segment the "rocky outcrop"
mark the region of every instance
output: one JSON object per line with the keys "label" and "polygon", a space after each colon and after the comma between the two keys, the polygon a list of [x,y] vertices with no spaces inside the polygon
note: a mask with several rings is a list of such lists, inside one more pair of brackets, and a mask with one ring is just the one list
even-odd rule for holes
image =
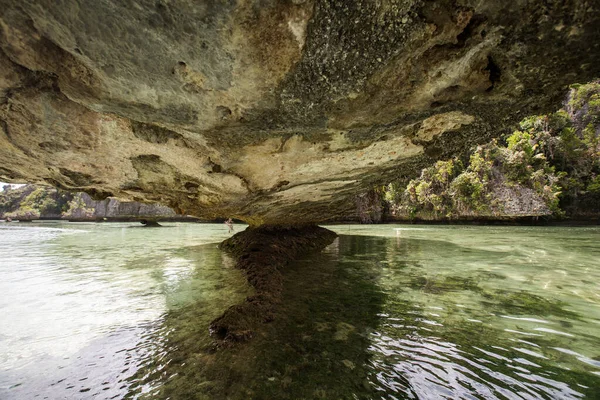
{"label": "rocky outcrop", "polygon": [[367,224],[379,223],[383,221],[387,210],[386,204],[383,197],[383,190],[372,189],[366,193],[356,196],[356,204],[358,219],[360,223]]}
{"label": "rocky outcrop", "polygon": [[556,110],[566,84],[588,81],[600,74],[600,5],[594,1],[411,0],[343,0],[154,1],[150,2],[96,1],[0,0],[0,180],[50,183],[59,187],[85,191],[98,200],[112,195],[120,199],[163,203],[180,213],[209,218],[222,216],[242,218],[252,224],[324,221],[354,214],[355,198],[377,183],[390,182],[400,171],[409,176],[426,165],[502,133],[525,115]]}
{"label": "rocky outcrop", "polygon": [[281,270],[290,262],[303,253],[321,250],[333,242],[337,235],[333,232],[324,228],[316,226],[284,227],[280,226],[264,226],[256,228],[249,228],[237,234],[220,244],[221,248],[232,255],[236,260],[236,267],[243,271],[248,281],[255,291],[244,303],[232,306],[220,317],[213,321],[210,326],[210,332],[216,338],[228,343],[243,341],[250,339],[259,325],[274,319],[277,306],[280,302],[283,288],[283,277]]}
{"label": "rocky outcrop", "polygon": [[79,221],[90,221],[107,220],[111,221],[134,220],[185,220],[196,221],[197,219],[178,215],[170,208],[156,204],[147,204],[136,202],[124,202],[111,198],[103,200],[93,200],[87,193],[75,193],[59,190],[49,187],[29,184],[18,188],[6,188],[0,191],[0,218],[9,217],[15,219],[50,219],[65,219]]}
{"label": "rocky outcrop", "polygon": [[80,193],[80,200],[75,202],[69,211],[66,213],[65,218],[76,220],[88,220],[107,219],[111,220],[134,219],[138,219],[142,218],[149,219],[165,219],[176,218],[177,214],[170,208],[156,204],[147,204],[136,202],[123,202],[113,198],[109,198],[104,200],[93,200],[88,194]]}

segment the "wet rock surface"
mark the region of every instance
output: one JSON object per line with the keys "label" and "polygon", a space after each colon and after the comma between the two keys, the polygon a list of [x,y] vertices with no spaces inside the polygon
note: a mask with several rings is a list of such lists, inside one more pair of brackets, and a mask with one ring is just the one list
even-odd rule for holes
{"label": "wet rock surface", "polygon": [[272,321],[275,315],[274,311],[281,299],[283,287],[283,276],[280,269],[303,253],[321,250],[331,243],[337,236],[334,232],[318,226],[301,226],[297,227],[273,226],[263,226],[256,228],[251,227],[227,240],[221,243],[220,248],[236,257],[236,267],[242,270],[248,281],[255,291],[254,295],[246,298],[245,302],[231,307],[220,317],[213,321],[210,326],[210,331],[212,335],[226,343],[245,341],[252,338],[257,325]]}
{"label": "wet rock surface", "polygon": [[162,203],[181,213],[207,218],[238,217],[252,224],[318,222],[355,214],[354,196],[400,175],[411,175],[426,165],[508,132],[524,116],[556,110],[568,84],[588,81],[600,75],[600,15],[597,1],[530,2],[392,0],[351,2],[336,0],[278,1],[157,1],[125,2],[0,0],[0,180],[39,182],[90,193],[97,197]]}

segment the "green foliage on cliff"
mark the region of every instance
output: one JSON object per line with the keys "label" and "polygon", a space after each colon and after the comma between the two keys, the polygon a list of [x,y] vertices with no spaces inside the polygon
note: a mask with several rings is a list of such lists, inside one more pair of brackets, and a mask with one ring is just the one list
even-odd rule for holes
{"label": "green foliage on cliff", "polygon": [[69,218],[82,219],[94,218],[95,211],[93,207],[88,207],[88,206],[82,196],[82,193],[78,193],[73,196],[71,200],[68,204],[66,210],[62,213],[63,217]]}
{"label": "green foliage on cliff", "polygon": [[498,147],[494,146],[479,147],[471,154],[466,166],[457,158],[445,161],[439,161],[431,167],[422,170],[420,178],[411,180],[404,189],[399,185],[389,185],[386,194],[386,198],[391,204],[392,210],[412,217],[449,218],[454,216],[476,212],[484,213],[489,211],[493,200],[491,184],[493,177],[494,156]]}
{"label": "green foliage on cliff", "polygon": [[20,202],[24,196],[24,190],[18,189],[14,189],[9,185],[5,185],[0,193],[0,214],[3,214],[7,212],[12,211],[18,208]]}
{"label": "green foliage on cliff", "polygon": [[405,217],[431,219],[463,217],[528,216],[545,215],[562,216],[600,212],[600,81],[572,87],[564,108],[553,114],[527,117],[521,122],[519,128],[500,142],[495,140],[472,151],[468,160],[463,164],[459,158],[438,162],[422,171],[420,177],[412,180],[406,185],[391,183],[387,186],[385,197],[393,214]]}
{"label": "green foliage on cliff", "polygon": [[71,192],[44,186],[30,184],[16,188],[6,185],[0,192],[0,219],[9,217],[13,219],[29,220],[42,218],[53,219],[59,218],[73,220],[96,220],[100,218],[140,219],[157,218],[173,218],[175,214],[172,209],[156,204],[152,205],[133,202],[121,202],[115,199],[110,199],[98,201],[94,200],[88,195],[82,192]]}
{"label": "green foliage on cliff", "polygon": [[7,185],[0,193],[0,215],[14,219],[36,219],[43,215],[52,216],[58,216],[68,209],[68,205],[74,195],[69,192],[52,188],[32,185],[28,185],[14,189]]}
{"label": "green foliage on cliff", "polygon": [[88,219],[94,217],[95,208],[87,206],[82,193],[75,193],[44,186],[31,185],[27,185],[20,188],[13,189],[8,186],[3,189],[0,193],[0,215],[14,219],[30,220],[42,217],[60,217],[80,219]]}

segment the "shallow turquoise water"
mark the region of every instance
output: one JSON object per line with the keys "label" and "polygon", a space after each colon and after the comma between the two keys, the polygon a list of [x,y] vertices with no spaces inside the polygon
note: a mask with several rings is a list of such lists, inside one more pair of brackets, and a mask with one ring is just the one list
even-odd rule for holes
{"label": "shallow turquoise water", "polygon": [[[232,266],[232,262],[217,247],[217,243],[229,236],[224,225],[190,224],[167,224],[160,228],[145,228],[135,224],[49,223],[0,224],[0,307],[2,318],[0,326],[0,399],[61,398],[121,398],[140,383],[139,369],[152,368],[157,359],[164,356],[161,328],[166,315],[193,305],[202,312],[195,322],[206,325],[230,305],[244,299],[248,292],[245,280]],[[205,342],[209,341],[204,327],[201,337]]]}
{"label": "shallow turquoise water", "polygon": [[600,397],[600,232],[597,228],[457,227],[396,227],[380,226],[365,230],[361,227],[337,228],[338,233],[369,235],[357,241],[367,248],[344,253],[341,262],[363,259],[365,264],[375,264],[371,269],[378,276],[377,285],[385,294],[377,327],[369,335],[370,384],[385,398],[540,398],[559,399]]}
{"label": "shallow turquoise water", "polygon": [[228,236],[223,225],[174,224],[154,229],[132,227],[128,224],[0,224],[0,280],[0,399],[44,398],[301,399],[544,399],[600,398],[600,228],[373,226],[332,226],[341,236],[322,253],[304,257],[285,269],[285,289],[276,320],[265,327],[246,345],[217,350],[208,336],[207,323],[251,292],[230,259],[216,248],[216,244]]}

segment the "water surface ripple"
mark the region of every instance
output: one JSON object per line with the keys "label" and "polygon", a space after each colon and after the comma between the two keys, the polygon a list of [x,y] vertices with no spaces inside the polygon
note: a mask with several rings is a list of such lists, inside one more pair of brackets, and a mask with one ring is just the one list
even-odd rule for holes
{"label": "water surface ripple", "polygon": [[228,236],[222,225],[170,224],[160,228],[146,228],[129,223],[96,224],[92,223],[47,223],[0,223],[0,275],[0,307],[2,318],[0,325],[0,399],[46,398],[50,399],[121,398],[136,388],[140,393],[145,389],[142,371],[155,368],[160,359],[165,357],[163,324],[166,314],[193,305],[207,308],[203,322],[207,323],[226,307],[243,299],[248,291],[245,281],[227,258],[216,248],[216,244]]}
{"label": "water surface ripple", "polygon": [[264,326],[247,345],[216,349],[206,330],[211,320],[252,293],[244,279],[215,244],[228,236],[224,225],[170,224],[163,228],[138,228],[130,224],[14,223],[0,225],[0,313],[0,399],[101,399],[122,398],[221,399],[600,399],[600,228],[507,227],[359,226],[332,226],[341,236],[321,254],[307,256],[286,267],[283,299],[274,321]]}

